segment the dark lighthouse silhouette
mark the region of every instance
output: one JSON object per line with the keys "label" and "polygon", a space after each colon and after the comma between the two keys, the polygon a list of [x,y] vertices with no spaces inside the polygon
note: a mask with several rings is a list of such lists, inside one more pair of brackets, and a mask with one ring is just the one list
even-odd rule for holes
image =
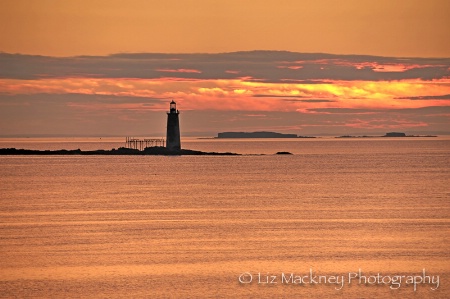
{"label": "dark lighthouse silhouette", "polygon": [[167,121],[166,145],[166,149],[173,151],[177,151],[181,150],[180,133],[179,118],[179,112],[176,108],[176,102],[172,101],[170,104],[170,109],[166,116],[168,116]]}
{"label": "dark lighthouse silhouette", "polygon": [[[170,103],[170,108],[168,113],[167,111],[167,122],[166,141],[162,138],[156,139],[139,139],[131,137],[126,137],[126,146],[117,150],[117,154],[129,154],[158,155],[237,155],[237,154],[228,152],[224,153],[214,152],[204,152],[196,150],[181,149],[180,133],[179,116],[179,112],[176,107],[176,103],[173,99]],[[103,154],[111,154],[108,152],[103,152]],[[114,149],[112,151],[115,155],[116,150]]]}

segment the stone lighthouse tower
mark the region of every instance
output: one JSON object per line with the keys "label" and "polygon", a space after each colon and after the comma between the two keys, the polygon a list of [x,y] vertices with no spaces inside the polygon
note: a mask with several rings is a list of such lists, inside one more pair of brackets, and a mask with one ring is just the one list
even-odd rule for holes
{"label": "stone lighthouse tower", "polygon": [[180,134],[179,119],[179,112],[176,108],[176,104],[173,100],[170,104],[170,111],[166,114],[168,115],[167,122],[166,146],[167,150],[172,150],[174,151],[181,150]]}

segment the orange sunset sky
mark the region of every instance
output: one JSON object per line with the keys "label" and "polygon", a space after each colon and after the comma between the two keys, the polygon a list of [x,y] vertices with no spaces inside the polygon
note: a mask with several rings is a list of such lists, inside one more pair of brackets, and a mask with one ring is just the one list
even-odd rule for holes
{"label": "orange sunset sky", "polygon": [[1,0],[0,8],[0,136],[62,135],[66,136],[95,135],[147,135],[162,136],[165,130],[165,112],[171,99],[176,101],[181,112],[182,135],[210,136],[222,131],[246,131],[269,130],[303,135],[383,133],[389,131],[404,131],[410,133],[450,133],[450,0],[418,1],[414,0],[384,1],[351,0],[333,1],[318,0],[314,1],[288,0],[284,1],[140,0],[41,1]]}

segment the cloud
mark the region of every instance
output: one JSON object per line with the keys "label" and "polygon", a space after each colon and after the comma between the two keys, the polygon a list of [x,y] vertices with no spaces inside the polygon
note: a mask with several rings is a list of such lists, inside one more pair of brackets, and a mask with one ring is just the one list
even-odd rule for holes
{"label": "cloud", "polygon": [[201,73],[201,71],[193,69],[157,69],[158,72],[162,72],[177,73]]}
{"label": "cloud", "polygon": [[[174,99],[182,104],[184,110],[227,110],[258,111],[303,111],[310,108],[408,108],[450,104],[450,100],[441,99],[409,100],[409,98],[421,95],[441,94],[450,92],[450,86],[441,83],[393,82],[342,81],[324,84],[296,84],[251,82],[236,80],[199,80],[201,81],[155,79],[149,80],[142,79],[80,78],[50,78],[46,79],[22,80],[14,79],[0,80],[0,94],[10,95],[21,94],[74,94],[97,95],[131,98],[145,98]],[[161,106],[154,106],[153,109],[158,110],[165,108]]]}
{"label": "cloud", "polygon": [[[119,135],[164,136],[168,99],[87,94],[31,94],[27,95],[0,95],[0,130],[3,134],[58,134],[81,135],[85,134],[98,135]],[[240,110],[239,103],[225,102],[225,106],[236,105],[236,110],[186,110],[179,104],[181,110],[180,119],[184,136],[189,132],[199,134],[206,131],[214,133],[230,130],[246,131],[269,130],[306,135],[325,134],[341,135],[347,133],[369,132],[383,133],[392,128],[409,132],[442,131],[448,130],[450,110],[449,106],[437,106],[417,108],[387,109],[316,108],[309,106],[304,111],[248,110]]]}
{"label": "cloud", "polygon": [[450,94],[445,94],[447,95],[441,95],[429,96],[431,95],[425,96],[417,96],[403,97],[399,97],[395,99],[401,99],[418,100],[450,100]]}
{"label": "cloud", "polygon": [[[438,131],[448,126],[450,99],[450,59],[400,58],[349,55],[311,54],[277,51],[252,51],[214,54],[181,54],[127,53],[104,56],[50,57],[0,53],[0,106],[2,110],[1,129],[6,132],[26,132],[40,129],[55,132],[62,128],[69,132],[76,132],[78,123],[84,131],[89,129],[85,124],[102,123],[97,132],[107,131],[109,125],[119,132],[132,131],[132,126],[124,121],[148,125],[144,115],[158,115],[158,121],[164,118],[168,102],[173,99],[178,103],[180,110],[190,118],[187,124],[189,132],[198,132],[203,128],[220,131],[233,129],[246,130],[266,130],[270,128],[285,131],[294,130],[318,132],[319,128],[336,132],[347,129],[370,130],[386,128],[430,128]],[[59,127],[51,128],[51,120]]]}
{"label": "cloud", "polygon": [[303,112],[306,113],[313,113],[328,114],[332,114],[336,115],[339,114],[350,114],[354,115],[367,114],[377,114],[384,113],[384,110],[365,109],[345,108],[314,108],[310,109],[305,109],[307,110]]}
{"label": "cloud", "polygon": [[321,83],[325,80],[333,80],[383,81],[413,79],[428,80],[436,80],[450,77],[450,58],[400,58],[369,56],[349,55],[314,54],[279,51],[250,51],[246,52],[220,53],[216,54],[164,54],[152,53],[116,54],[105,56],[53,57],[0,53],[0,78],[21,79],[62,78],[68,77],[99,78],[160,79],[167,76],[182,79],[201,80],[237,79],[246,78],[250,81],[280,83],[284,82],[311,83],[316,82]]}
{"label": "cloud", "polygon": [[122,97],[103,95],[69,94],[33,94],[29,95],[0,95],[0,129],[2,135],[17,134],[23,135],[44,134],[70,135],[74,136],[85,135],[115,135],[124,136],[132,134],[141,134],[150,135],[157,132],[159,136],[163,136],[164,126],[168,100],[153,98]]}
{"label": "cloud", "polygon": [[336,102],[335,100],[317,99],[285,99],[285,101],[297,102],[314,103],[329,103]]}

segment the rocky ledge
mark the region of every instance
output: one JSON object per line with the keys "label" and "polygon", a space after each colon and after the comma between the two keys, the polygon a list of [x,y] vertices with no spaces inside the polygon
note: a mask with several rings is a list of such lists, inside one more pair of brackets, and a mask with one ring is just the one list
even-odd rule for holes
{"label": "rocky ledge", "polygon": [[168,155],[166,156],[173,155],[239,155],[239,154],[227,152],[223,153],[217,152],[205,152],[193,150],[186,149],[176,150],[170,150],[164,147],[150,147],[146,148],[142,151],[135,149],[121,147],[121,148],[109,150],[105,150],[83,151],[79,149],[75,150],[32,150],[24,149],[8,148],[4,148],[0,149],[0,155]]}
{"label": "rocky ledge", "polygon": [[285,151],[279,151],[281,152],[277,152],[276,155],[292,155],[292,153]]}

